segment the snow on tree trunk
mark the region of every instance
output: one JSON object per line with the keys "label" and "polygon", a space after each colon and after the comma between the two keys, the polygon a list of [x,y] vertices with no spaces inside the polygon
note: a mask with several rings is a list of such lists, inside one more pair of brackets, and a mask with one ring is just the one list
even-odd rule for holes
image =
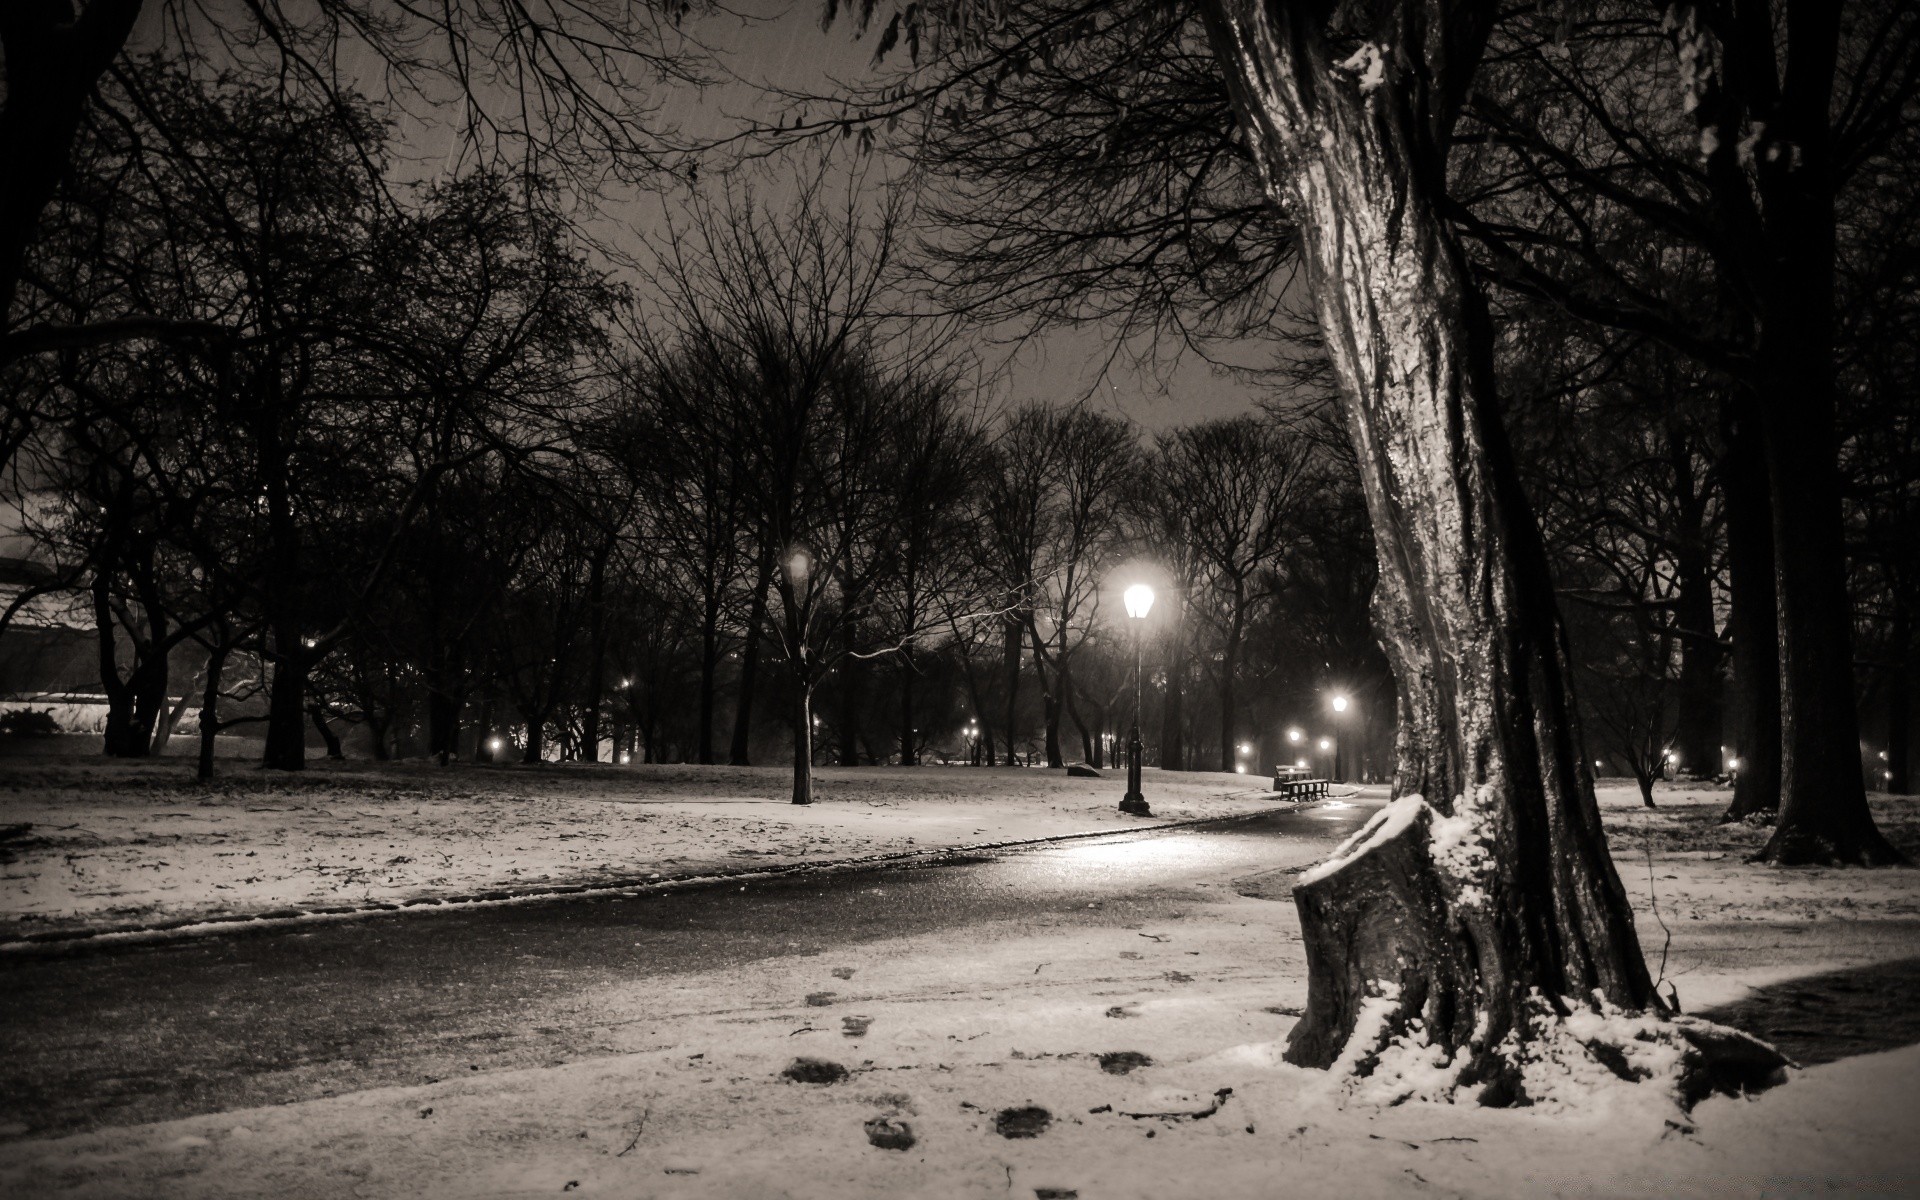
{"label": "snow on tree trunk", "polygon": [[1210,34],[1233,95],[1241,130],[1273,201],[1292,217],[1359,461],[1380,560],[1379,632],[1400,687],[1397,799],[1296,889],[1310,967],[1308,1008],[1290,1039],[1286,1057],[1297,1065],[1332,1066],[1393,1091],[1391,1080],[1413,1080],[1406,1094],[1449,1094],[1466,1087],[1488,1104],[1539,1101],[1558,1068],[1575,1059],[1619,1079],[1660,1075],[1678,1088],[1709,1062],[1681,1024],[1666,1019],[1643,961],[1629,906],[1608,854],[1575,723],[1565,648],[1543,547],[1511,461],[1493,384],[1491,324],[1458,245],[1439,216],[1447,132],[1485,40],[1490,4],[1421,0],[1371,7],[1368,29],[1325,29],[1326,11],[1272,0],[1218,0],[1207,8]]}

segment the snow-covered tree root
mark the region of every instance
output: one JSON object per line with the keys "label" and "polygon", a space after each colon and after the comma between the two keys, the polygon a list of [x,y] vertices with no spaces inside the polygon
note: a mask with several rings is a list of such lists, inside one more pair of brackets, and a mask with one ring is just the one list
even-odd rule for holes
{"label": "snow-covered tree root", "polygon": [[1508,939],[1516,930],[1499,905],[1498,873],[1469,813],[1448,817],[1417,796],[1403,796],[1387,806],[1328,860],[1306,873],[1295,888],[1310,972],[1307,1010],[1289,1039],[1285,1057],[1296,1065],[1328,1068],[1347,1079],[1356,1098],[1389,1105],[1407,1100],[1474,1100],[1491,1105],[1565,1103],[1622,1080],[1662,1090],[1684,1109],[1713,1092],[1754,1091],[1784,1080],[1788,1060],[1771,1046],[1736,1030],[1668,1011],[1657,1001],[1636,1013],[1609,1003],[1599,988],[1586,997],[1560,995],[1516,970]]}

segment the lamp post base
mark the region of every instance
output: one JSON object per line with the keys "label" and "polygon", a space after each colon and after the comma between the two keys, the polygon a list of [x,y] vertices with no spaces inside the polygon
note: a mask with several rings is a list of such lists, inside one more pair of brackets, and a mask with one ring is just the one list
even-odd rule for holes
{"label": "lamp post base", "polygon": [[1125,814],[1141,816],[1151,816],[1151,810],[1144,797],[1141,784],[1142,746],[1137,723],[1130,732],[1128,748],[1128,790],[1119,805],[1119,811]]}

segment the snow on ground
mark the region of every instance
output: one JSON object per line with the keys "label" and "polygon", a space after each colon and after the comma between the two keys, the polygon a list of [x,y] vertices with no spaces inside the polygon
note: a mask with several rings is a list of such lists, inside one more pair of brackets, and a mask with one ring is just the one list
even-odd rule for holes
{"label": "snow on ground", "polygon": [[[1602,1094],[1589,1109],[1555,1114],[1417,1102],[1384,1108],[1344,1100],[1327,1074],[1287,1068],[1277,1056],[1306,992],[1295,910],[1274,878],[1254,877],[1171,894],[1132,925],[1052,918],[883,941],[690,976],[608,985],[602,1001],[630,1015],[609,1025],[600,1058],[534,1069],[477,1074],[298,1103],[0,1146],[0,1193],[43,1196],[315,1196],[982,1197],[1055,1198],[1465,1195],[1662,1195],[1913,1194],[1920,1189],[1920,1154],[1910,1124],[1920,1105],[1920,1037],[1911,982],[1896,993],[1905,1022],[1862,1023],[1854,1005],[1920,954],[1920,871],[1787,872],[1746,866],[1738,853],[1755,831],[1720,831],[1707,819],[1724,794],[1671,792],[1650,821],[1609,795],[1606,812],[1651,959],[1660,953],[1660,921],[1674,932],[1666,966],[1689,1009],[1744,998],[1754,1019],[1807,1023],[1805,1063],[1787,1084],[1751,1099],[1710,1099],[1685,1118],[1650,1090]],[[781,1074],[799,1055],[834,1062],[851,1073],[831,1084],[792,1083]],[[1911,801],[1878,805],[1900,844],[1914,849]],[[1819,1053],[1821,1029],[1858,1027],[1844,1054]]]}
{"label": "snow on ground", "polygon": [[[423,764],[315,763],[303,777],[272,776],[230,763],[211,786],[193,782],[189,763],[0,758],[0,824],[33,826],[0,853],[0,941],[52,930],[133,926],[234,914],[377,903],[688,875],[1135,827],[1143,821],[1117,813],[1123,778],[1075,779],[1059,771],[951,767],[820,769],[812,807],[788,804],[789,768],[594,765],[436,768]],[[1264,779],[1252,775],[1151,773],[1155,822],[1249,813],[1275,804]]]}

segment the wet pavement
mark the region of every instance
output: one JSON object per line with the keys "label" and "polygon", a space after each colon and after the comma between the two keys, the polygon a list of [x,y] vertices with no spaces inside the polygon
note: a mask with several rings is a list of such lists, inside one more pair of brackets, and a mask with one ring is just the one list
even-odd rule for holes
{"label": "wet pavement", "polygon": [[85,944],[0,958],[0,1138],[147,1121],[443,1078],[458,1072],[540,1066],[620,1051],[613,1015],[588,999],[613,984],[662,981],[772,958],[809,955],[882,939],[968,930],[971,936],[1018,937],[1023,929],[1132,924],[1192,905],[1197,887],[1311,863],[1364,822],[1374,805],[1336,802],[1206,826],[1097,838],[904,867],[778,878],[692,890],[554,899],[532,903],[255,929],[171,942]]}

